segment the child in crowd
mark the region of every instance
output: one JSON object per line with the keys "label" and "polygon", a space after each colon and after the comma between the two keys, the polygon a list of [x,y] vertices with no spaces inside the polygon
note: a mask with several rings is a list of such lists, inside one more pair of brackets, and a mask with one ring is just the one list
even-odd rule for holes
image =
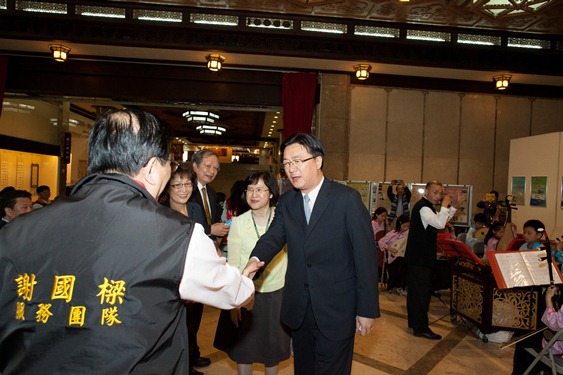
{"label": "child in crowd", "polygon": [[525,222],[523,229],[523,236],[525,243],[518,250],[529,250],[539,248],[542,244],[540,240],[543,235],[543,231],[537,231],[541,228],[545,230],[545,226],[542,222],[538,220],[533,219]]}
{"label": "child in crowd", "polygon": [[[504,236],[505,230],[504,224],[500,222],[496,221],[491,224],[487,233],[484,240],[485,244],[485,253],[482,259],[486,260],[487,258],[486,251],[496,251],[500,239]],[[514,223],[510,223],[514,237],[516,237],[516,231],[517,227]]]}
{"label": "child in crowd", "polygon": [[387,233],[383,238],[378,241],[379,248],[381,252],[388,251],[388,255],[387,260],[389,276],[387,288],[390,293],[394,292],[402,296],[406,296],[406,265],[404,259],[404,254],[410,226],[410,218],[406,215],[402,215],[397,218],[395,227],[392,231]]}
{"label": "child in crowd", "polygon": [[388,232],[390,230],[388,220],[388,210],[384,207],[378,207],[374,212],[372,218],[372,226],[375,238],[379,232],[383,231],[383,234]]}
{"label": "child in crowd", "polygon": [[475,235],[476,231],[486,226],[486,218],[484,214],[482,213],[477,213],[474,217],[474,223],[471,227],[467,233],[465,242],[468,246],[469,248],[473,248],[474,243],[483,242],[483,238],[475,238]]}

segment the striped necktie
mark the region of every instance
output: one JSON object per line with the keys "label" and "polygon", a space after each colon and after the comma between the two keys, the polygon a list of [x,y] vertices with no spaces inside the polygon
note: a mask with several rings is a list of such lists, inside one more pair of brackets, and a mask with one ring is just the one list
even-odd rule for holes
{"label": "striped necktie", "polygon": [[208,202],[206,188],[204,187],[202,187],[201,191],[203,199],[205,213],[208,225],[210,225],[212,224],[210,211],[209,203]]}

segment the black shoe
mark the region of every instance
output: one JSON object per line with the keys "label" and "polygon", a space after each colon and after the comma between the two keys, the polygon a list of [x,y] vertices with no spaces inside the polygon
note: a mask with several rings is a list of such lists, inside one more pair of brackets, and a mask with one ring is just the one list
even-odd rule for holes
{"label": "black shoe", "polygon": [[198,368],[205,367],[209,366],[211,364],[211,360],[208,358],[203,357],[199,357],[191,361],[191,365]]}
{"label": "black shoe", "polygon": [[188,374],[193,375],[204,375],[204,373],[197,370],[193,368],[190,368],[190,373]]}
{"label": "black shoe", "polygon": [[439,335],[431,331],[427,332],[413,332],[414,336],[434,340],[440,340],[442,337]]}

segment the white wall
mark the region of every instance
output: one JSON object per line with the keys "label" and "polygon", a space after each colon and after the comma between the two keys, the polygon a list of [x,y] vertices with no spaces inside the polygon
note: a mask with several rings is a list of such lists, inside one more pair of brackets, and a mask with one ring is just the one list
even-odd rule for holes
{"label": "white wall", "polygon": [[[561,207],[561,181],[563,174],[563,156],[561,152],[563,144],[563,132],[558,132],[515,139],[511,139],[508,173],[508,192],[512,192],[512,177],[522,176],[526,178],[524,206],[518,205],[512,215],[513,222],[518,226],[518,231],[521,232],[524,222],[531,219],[538,219],[544,223],[551,239],[563,234],[563,213]],[[530,206],[531,188],[531,177],[540,177],[547,176],[546,207]]]}

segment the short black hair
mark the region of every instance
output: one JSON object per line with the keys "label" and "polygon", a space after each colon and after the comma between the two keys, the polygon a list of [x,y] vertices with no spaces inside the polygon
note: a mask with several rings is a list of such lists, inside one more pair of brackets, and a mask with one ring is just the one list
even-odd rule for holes
{"label": "short black hair", "polygon": [[537,233],[539,229],[544,229],[545,231],[545,225],[540,221],[536,219],[532,219],[527,221],[526,221],[523,226],[523,228],[533,228]]}
{"label": "short black hair", "polygon": [[[245,183],[245,189],[250,185],[256,184],[261,178],[272,195],[272,198],[270,198],[269,203],[270,207],[274,206],[277,204],[280,194],[279,188],[275,176],[271,172],[265,171],[259,171],[251,174],[246,178]],[[245,196],[246,198],[246,191]]]}
{"label": "short black hair", "polygon": [[36,188],[36,193],[39,194],[43,192],[43,191],[50,190],[50,187],[46,185],[41,185]]}
{"label": "short black hair", "polygon": [[[299,144],[303,146],[314,158],[319,156],[324,157],[325,153],[324,148],[322,144],[318,138],[313,135],[306,133],[297,133],[292,135],[284,141],[280,147],[282,156],[286,147],[292,144]],[[322,164],[321,167],[322,170]]]}
{"label": "short black hair", "polygon": [[17,198],[28,198],[31,200],[32,196],[30,192],[23,190],[11,190],[2,195],[0,199],[0,207],[1,217],[5,216],[5,208],[13,209],[17,202]]}
{"label": "short black hair", "polygon": [[478,213],[474,215],[474,222],[486,223],[486,217],[484,213]]}
{"label": "short black hair", "polygon": [[154,157],[160,159],[163,166],[166,162],[169,155],[168,134],[167,126],[150,113],[134,108],[127,109],[112,109],[106,112],[95,122],[91,131],[88,146],[88,173],[120,173],[131,177],[137,175],[144,166]]}
{"label": "short black hair", "polygon": [[14,186],[8,186],[4,188],[0,191],[0,197],[6,193],[12,191],[16,190]]}

